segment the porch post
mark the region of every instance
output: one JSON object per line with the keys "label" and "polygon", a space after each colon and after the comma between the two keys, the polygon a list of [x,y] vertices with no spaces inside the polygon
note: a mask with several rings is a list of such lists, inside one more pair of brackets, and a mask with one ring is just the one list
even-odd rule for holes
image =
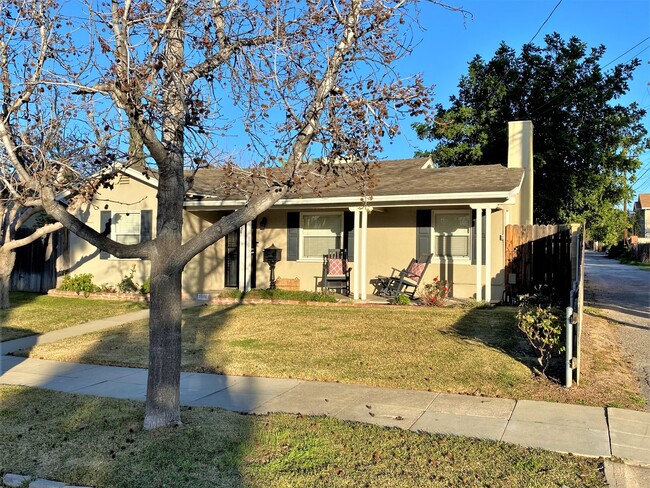
{"label": "porch post", "polygon": [[479,301],[482,299],[482,221],[483,209],[479,207],[475,209],[476,211],[476,234],[475,238],[476,260],[476,300]]}
{"label": "porch post", "polygon": [[353,277],[353,286],[352,293],[353,299],[358,299],[359,297],[360,265],[360,226],[360,215],[359,208],[349,208],[354,214],[354,253],[355,265],[352,273]]}
{"label": "porch post", "polygon": [[485,301],[489,303],[491,302],[491,219],[492,209],[487,207],[486,212],[486,221],[485,232],[486,236],[485,247],[486,260],[485,265]]}
{"label": "porch post", "polygon": [[367,237],[368,215],[372,210],[372,207],[364,207],[361,211],[361,235],[360,264],[360,278],[361,300],[367,300]]}
{"label": "porch post", "polygon": [[245,260],[245,266],[244,287],[245,291],[250,291],[252,285],[251,281],[252,271],[252,247],[254,244],[252,241],[252,222],[245,223]]}
{"label": "porch post", "polygon": [[250,222],[239,228],[239,262],[238,285],[239,290],[245,292],[250,291],[251,287],[251,272],[252,258],[251,254],[252,226]]}

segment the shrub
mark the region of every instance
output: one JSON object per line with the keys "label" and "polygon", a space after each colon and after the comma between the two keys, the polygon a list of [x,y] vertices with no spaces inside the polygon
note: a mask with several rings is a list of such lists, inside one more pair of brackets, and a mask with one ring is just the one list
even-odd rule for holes
{"label": "shrub", "polygon": [[150,293],[151,283],[150,278],[147,278],[143,283],[141,287],[140,288],[140,293],[144,294],[145,295]]}
{"label": "shrub", "polygon": [[450,284],[445,280],[441,280],[437,277],[432,280],[433,282],[425,285],[421,293],[420,300],[420,304],[428,306],[441,306],[445,304],[449,297],[450,289]]}
{"label": "shrub", "polygon": [[492,309],[492,303],[482,300],[477,300],[472,298],[463,301],[461,305],[463,308],[472,309],[476,309],[480,310],[485,309]]}
{"label": "shrub", "polygon": [[139,284],[134,281],[134,277],[136,269],[135,264],[131,268],[130,273],[124,276],[120,282],[117,285],[118,290],[123,293],[127,293],[138,292],[140,288]]}
{"label": "shrub", "polygon": [[84,274],[72,275],[64,276],[61,284],[60,289],[66,291],[74,291],[78,294],[83,293],[85,297],[94,292],[100,291],[100,288],[92,282],[93,275],[89,273]]}
{"label": "shrub", "polygon": [[562,344],[564,325],[564,314],[561,309],[555,307],[544,299],[534,297],[523,298],[518,308],[517,319],[517,326],[522,331],[537,354],[542,375],[545,374],[553,354],[559,354],[565,350]]}
{"label": "shrub", "polygon": [[411,301],[411,299],[405,295],[404,294],[400,294],[392,298],[391,303],[394,305],[398,305],[402,306],[406,305],[410,305]]}

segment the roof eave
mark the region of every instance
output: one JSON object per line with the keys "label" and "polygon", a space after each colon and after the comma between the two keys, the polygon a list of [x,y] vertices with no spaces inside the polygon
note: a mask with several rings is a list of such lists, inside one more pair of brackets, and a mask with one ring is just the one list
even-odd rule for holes
{"label": "roof eave", "polygon": [[[401,204],[405,206],[415,205],[424,205],[443,201],[456,203],[473,202],[505,203],[518,193],[520,189],[520,185],[511,190],[502,191],[480,192],[441,193],[431,194],[385,195],[375,196],[365,201],[366,205],[374,205],[391,204],[397,206]],[[273,206],[278,207],[288,207],[314,205],[348,205],[353,206],[365,203],[361,196],[344,196],[338,197],[285,198],[280,200]],[[184,201],[184,207],[190,209],[224,209],[236,208],[247,203],[246,199],[224,199],[220,200],[204,198],[200,200],[188,200]]]}

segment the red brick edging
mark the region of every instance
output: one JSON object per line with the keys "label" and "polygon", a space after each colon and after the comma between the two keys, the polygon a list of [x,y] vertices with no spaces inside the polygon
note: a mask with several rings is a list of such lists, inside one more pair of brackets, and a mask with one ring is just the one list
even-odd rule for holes
{"label": "red brick edging", "polygon": [[[351,301],[331,302],[308,301],[279,299],[242,298],[215,297],[204,303],[219,305],[248,304],[273,304],[306,305],[332,307],[348,306],[363,307],[380,307],[386,305],[385,303],[359,303]],[[66,291],[55,289],[50,289],[47,294],[50,296],[73,298],[84,298],[92,300],[110,300],[119,301],[150,302],[149,295],[143,295],[139,293],[121,293],[97,292],[86,294],[82,292]],[[183,300],[192,300],[191,296],[187,294],[183,294]]]}
{"label": "red brick edging", "polygon": [[349,301],[351,302],[330,302],[308,301],[277,299],[245,298],[241,299],[233,298],[216,297],[211,299],[208,303],[220,305],[245,304],[278,304],[301,305],[305,305],[333,307],[349,306],[362,307],[383,307],[388,303],[360,303]]}

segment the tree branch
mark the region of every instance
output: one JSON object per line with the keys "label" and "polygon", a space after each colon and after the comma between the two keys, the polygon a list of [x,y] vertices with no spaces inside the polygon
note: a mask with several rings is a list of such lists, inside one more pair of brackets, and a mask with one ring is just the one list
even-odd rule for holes
{"label": "tree branch", "polygon": [[107,237],[102,233],[98,232],[90,227],[68,212],[65,207],[55,200],[55,196],[51,188],[43,188],[42,193],[43,206],[46,212],[76,235],[93,245],[108,252],[112,255],[119,258],[131,258],[150,259],[154,250],[153,241],[130,245],[121,244]]}
{"label": "tree branch", "polygon": [[21,247],[25,246],[33,242],[41,237],[45,235],[56,231],[64,227],[62,223],[58,222],[57,223],[47,224],[34,231],[33,233],[26,237],[21,239],[11,241],[2,246],[0,250],[5,251],[10,251],[15,249]]}

